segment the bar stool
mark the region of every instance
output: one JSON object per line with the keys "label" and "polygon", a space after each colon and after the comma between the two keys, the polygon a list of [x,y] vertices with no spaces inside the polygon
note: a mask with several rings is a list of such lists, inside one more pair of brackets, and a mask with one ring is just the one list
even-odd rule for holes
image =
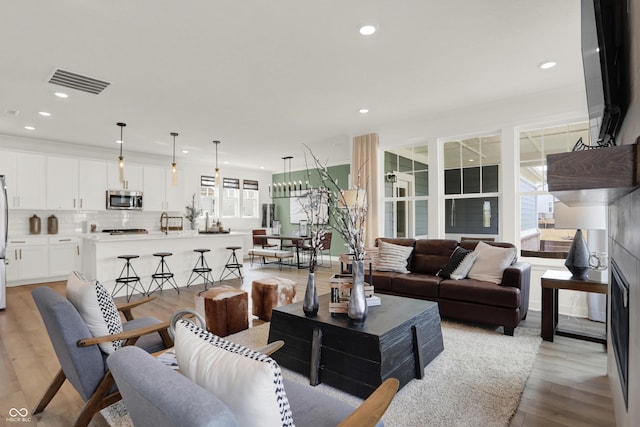
{"label": "bar stool", "polygon": [[199,278],[204,279],[204,289],[207,290],[207,286],[209,283],[212,287],[214,283],[212,273],[212,269],[208,265],[203,253],[210,252],[210,249],[194,249],[194,252],[200,253],[190,276],[188,280],[187,287]]}
{"label": "bar stool", "polygon": [[135,291],[138,283],[140,286],[140,293],[145,294],[146,293],[138,275],[135,271],[131,262],[132,259],[139,258],[139,255],[119,255],[117,259],[124,259],[125,263],[119,277],[115,280],[116,284],[112,293],[112,297],[116,295],[121,289],[126,288],[125,292],[127,301],[128,302]]}
{"label": "bar stool", "polygon": [[[147,293],[149,295],[158,290],[162,291],[164,283],[169,283],[177,292],[179,295],[180,291],[176,283],[174,278],[174,274],[170,270],[168,265],[165,260],[165,258],[174,255],[169,252],[159,252],[152,255],[160,258],[160,262],[158,265],[154,274],[152,274],[152,279],[149,286]],[[152,287],[155,282],[156,288],[152,291]]]}
{"label": "bar stool", "polygon": [[[243,265],[239,261],[236,254],[236,250],[242,249],[242,246],[229,246],[225,248],[232,251],[228,259],[222,272],[219,280],[221,281],[225,279],[229,276],[233,274],[237,278],[243,279],[242,269]],[[226,275],[224,275],[225,271],[228,271]]]}

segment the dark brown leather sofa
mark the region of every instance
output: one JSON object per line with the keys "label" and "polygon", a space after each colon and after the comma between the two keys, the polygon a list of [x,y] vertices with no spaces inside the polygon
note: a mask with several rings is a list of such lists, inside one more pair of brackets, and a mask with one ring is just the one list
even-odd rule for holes
{"label": "dark brown leather sofa", "polygon": [[[513,335],[515,329],[526,316],[528,309],[531,265],[523,262],[514,262],[504,270],[501,284],[467,278],[460,280],[444,279],[435,275],[446,264],[457,245],[472,251],[479,241],[462,241],[439,239],[404,239],[378,238],[375,244],[380,240],[399,245],[410,246],[414,248],[407,265],[409,273],[373,271],[371,280],[367,271],[365,279],[374,285],[375,292],[429,300],[438,302],[441,317],[483,323],[492,325],[503,326],[505,335]],[[484,242],[490,245],[504,247],[514,247],[511,243],[491,242]]]}

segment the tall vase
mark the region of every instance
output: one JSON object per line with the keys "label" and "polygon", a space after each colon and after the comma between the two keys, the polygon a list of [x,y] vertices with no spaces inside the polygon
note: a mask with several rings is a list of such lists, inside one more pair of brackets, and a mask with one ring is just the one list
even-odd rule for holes
{"label": "tall vase", "polygon": [[319,305],[317,291],[315,281],[315,272],[309,272],[308,277],[307,285],[304,298],[303,305],[303,310],[306,316],[311,317],[316,316],[318,311]]}
{"label": "tall vase", "polygon": [[348,309],[348,316],[355,325],[363,324],[367,318],[368,309],[365,295],[364,268],[364,260],[354,260],[352,264],[353,274],[352,285]]}

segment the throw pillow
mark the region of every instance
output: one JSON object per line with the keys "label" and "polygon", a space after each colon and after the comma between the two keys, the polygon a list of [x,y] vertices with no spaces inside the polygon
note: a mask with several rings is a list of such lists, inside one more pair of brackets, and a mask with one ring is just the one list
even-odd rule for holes
{"label": "throw pillow", "polygon": [[413,250],[413,247],[392,244],[380,240],[379,245],[378,257],[375,269],[379,271],[389,271],[403,273],[408,273],[407,265],[408,259]]}
{"label": "throw pillow", "polygon": [[473,265],[468,273],[468,277],[473,279],[492,282],[500,285],[504,270],[516,260],[517,253],[516,248],[506,248],[489,245],[483,242],[479,242],[474,251],[477,255],[476,261]]}
{"label": "throw pillow", "polygon": [[451,255],[446,265],[435,274],[438,276],[444,278],[450,278],[451,274],[457,269],[460,264],[468,254],[472,252],[472,251],[464,249],[460,247],[457,247]]}
{"label": "throw pillow", "polygon": [[[67,298],[76,308],[94,337],[110,335],[123,332],[123,328],[121,319],[114,301],[106,289],[97,281],[93,282],[88,280],[79,272],[72,272],[67,281],[66,294]],[[102,351],[108,355],[119,349],[123,345],[123,340],[118,340],[99,344]]]}
{"label": "throw pillow", "polygon": [[175,339],[175,348],[178,365],[183,374],[213,394],[231,409],[240,426],[293,426],[293,418],[284,387],[280,367],[274,360],[263,354],[223,339],[185,320],[181,320],[176,324]]}
{"label": "throw pillow", "polygon": [[454,280],[461,280],[467,278],[468,274],[475,262],[477,258],[477,254],[474,252],[468,252],[465,256],[456,269],[450,274],[450,278]]}

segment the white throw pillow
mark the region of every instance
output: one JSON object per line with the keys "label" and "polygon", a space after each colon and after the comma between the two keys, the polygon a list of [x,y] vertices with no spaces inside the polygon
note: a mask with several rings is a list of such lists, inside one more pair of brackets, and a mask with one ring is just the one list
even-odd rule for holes
{"label": "white throw pillow", "polygon": [[[73,304],[87,325],[91,334],[95,337],[110,335],[123,332],[122,322],[115,304],[112,298],[106,289],[98,282],[88,281],[80,272],[72,272],[67,281],[66,295],[68,300]],[[98,344],[102,351],[108,354],[110,354],[122,347],[123,341],[119,340],[115,341]]]}
{"label": "white throw pillow", "polygon": [[473,252],[477,254],[477,258],[467,275],[468,278],[500,284],[501,282],[504,270],[516,259],[517,253],[516,248],[506,248],[489,245],[480,241]]}
{"label": "white throw pillow", "polygon": [[413,251],[413,247],[392,244],[383,241],[379,241],[379,248],[377,262],[374,268],[379,271],[389,271],[403,273],[408,273],[409,271],[407,267],[409,257]]}
{"label": "white throw pillow", "polygon": [[274,360],[263,354],[223,339],[185,320],[181,320],[176,324],[175,339],[175,349],[178,366],[183,374],[213,394],[230,408],[241,426],[251,427],[294,426],[291,410],[284,388],[280,367]]}

